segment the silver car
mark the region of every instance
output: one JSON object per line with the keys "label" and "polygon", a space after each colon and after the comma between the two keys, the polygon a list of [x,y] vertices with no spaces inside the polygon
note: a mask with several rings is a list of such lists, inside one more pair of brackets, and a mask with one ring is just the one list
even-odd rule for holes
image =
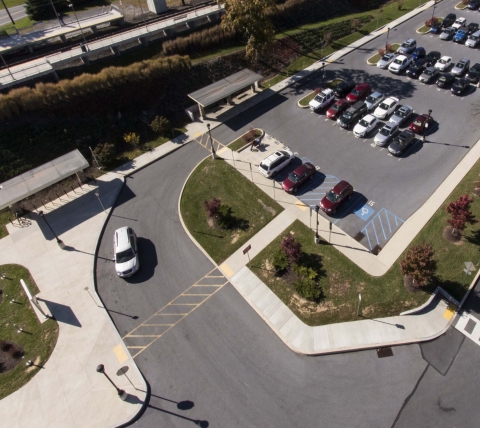
{"label": "silver car", "polygon": [[395,53],[386,53],[386,54],[382,56],[382,57],[377,63],[377,67],[382,69],[386,69],[393,61],[395,59],[396,55]]}
{"label": "silver car", "polygon": [[394,113],[390,118],[389,121],[395,123],[399,126],[410,117],[413,112],[413,108],[411,106],[405,105],[397,109]]}
{"label": "silver car", "polygon": [[367,106],[367,109],[369,112],[374,110],[385,98],[385,95],[379,92],[374,92],[365,99],[365,102]]}
{"label": "silver car", "polygon": [[398,124],[393,122],[389,122],[383,126],[379,131],[374,138],[374,143],[378,146],[382,147],[388,144],[391,139],[395,136],[398,131]]}
{"label": "silver car", "polygon": [[452,69],[451,72],[456,76],[463,76],[469,69],[470,64],[470,60],[467,59],[462,57]]}
{"label": "silver car", "polygon": [[439,37],[442,40],[451,40],[454,36],[456,32],[456,31],[454,28],[450,27],[446,28],[445,28]]}

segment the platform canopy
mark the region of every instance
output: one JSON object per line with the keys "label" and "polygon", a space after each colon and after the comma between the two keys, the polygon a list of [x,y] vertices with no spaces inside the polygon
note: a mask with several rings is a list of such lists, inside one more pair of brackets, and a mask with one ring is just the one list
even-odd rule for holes
{"label": "platform canopy", "polygon": [[77,149],[49,162],[0,184],[0,209],[3,209],[27,197],[40,191],[45,188],[66,178],[73,174],[83,170],[90,165]]}
{"label": "platform canopy", "polygon": [[262,76],[246,68],[236,73],[207,86],[188,95],[192,99],[201,106],[205,108],[221,100],[254,84],[262,79]]}

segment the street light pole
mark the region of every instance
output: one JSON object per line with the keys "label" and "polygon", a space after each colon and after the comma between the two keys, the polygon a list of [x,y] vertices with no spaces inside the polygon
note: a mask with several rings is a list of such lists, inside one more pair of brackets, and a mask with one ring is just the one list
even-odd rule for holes
{"label": "street light pole", "polygon": [[87,44],[86,38],[83,31],[83,30],[81,26],[78,18],[74,9],[74,6],[71,2],[68,6],[73,10],[73,12],[78,24],[86,46]]}
{"label": "street light pole", "polygon": [[322,62],[322,89],[324,86],[324,68],[326,64],[325,62]]}
{"label": "street light pole", "polygon": [[385,49],[385,53],[389,52],[388,51],[387,46],[388,48],[388,40],[390,28],[388,26],[387,29],[387,35]]}
{"label": "street light pole", "polygon": [[123,390],[117,387],[106,373],[105,373],[103,364],[101,364],[97,366],[96,371],[105,375],[105,376],[115,388],[117,391],[118,397],[122,400],[124,401],[127,398],[128,394]]}
{"label": "street light pole", "polygon": [[39,210],[38,213],[43,219],[52,233],[55,237],[57,243],[60,248],[63,249],[65,248],[65,245],[62,240],[60,240],[53,230],[52,228],[45,217],[43,211]]}
{"label": "street light pole", "polygon": [[50,2],[54,11],[55,15],[57,18],[60,25],[61,26],[63,26],[61,20],[60,21],[60,16],[57,12],[52,0],[50,0]]}
{"label": "street light pole", "polygon": [[215,159],[216,159],[216,155],[214,146],[213,145],[213,140],[211,134],[210,128],[210,124],[208,122],[207,125],[211,146],[212,158]]}
{"label": "street light pole", "polygon": [[318,221],[319,205],[316,205],[314,209],[316,212],[316,232],[314,241],[316,245],[317,244],[320,242],[318,231]]}
{"label": "street light pole", "polygon": [[[425,142],[426,138],[425,140],[425,136],[428,126],[429,126],[428,122],[426,122],[423,129],[423,142]],[[429,119],[427,120],[430,120],[432,111],[433,110],[429,109],[428,112]]]}
{"label": "street light pole", "polygon": [[434,15],[436,4],[436,0],[435,1],[433,7],[431,22],[433,26],[433,21]]}

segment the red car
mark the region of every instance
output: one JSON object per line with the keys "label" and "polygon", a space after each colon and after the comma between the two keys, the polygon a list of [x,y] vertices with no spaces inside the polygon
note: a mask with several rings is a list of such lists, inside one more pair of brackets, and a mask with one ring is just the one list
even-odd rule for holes
{"label": "red car", "polygon": [[336,211],[339,206],[346,200],[350,199],[353,193],[353,188],[348,182],[344,181],[340,181],[336,186],[327,193],[320,203],[320,209],[329,215],[333,215]]}
{"label": "red car", "polygon": [[282,183],[282,187],[286,192],[291,193],[296,193],[299,187],[308,180],[313,178],[316,169],[314,165],[310,162],[306,162],[298,167],[292,172],[288,176]]}
{"label": "red car", "polygon": [[346,100],[351,104],[355,103],[356,101],[360,101],[364,100],[367,96],[371,94],[371,88],[369,84],[367,83],[363,83],[358,85],[353,89],[351,93],[347,95]]}
{"label": "red car", "polygon": [[410,123],[409,129],[417,134],[423,134],[426,129],[424,129],[430,127],[433,123],[433,117],[427,114],[421,114],[423,115],[418,115],[414,122]]}
{"label": "red car", "polygon": [[326,114],[329,119],[337,120],[336,119],[351,105],[344,99],[340,99],[328,109]]}

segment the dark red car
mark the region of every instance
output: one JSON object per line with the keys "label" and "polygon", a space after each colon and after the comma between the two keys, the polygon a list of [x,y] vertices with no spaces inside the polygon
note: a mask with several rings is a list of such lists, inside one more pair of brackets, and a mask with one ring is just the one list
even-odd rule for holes
{"label": "dark red car", "polygon": [[316,169],[314,165],[309,162],[306,162],[298,167],[292,172],[288,176],[282,183],[282,187],[286,192],[291,193],[296,193],[299,187],[308,180],[313,178]]}
{"label": "dark red car", "polygon": [[358,85],[353,89],[351,93],[347,95],[346,100],[351,104],[355,103],[355,102],[364,100],[367,96],[371,94],[371,88],[369,84],[367,83],[363,83]]}
{"label": "dark red car", "polygon": [[346,200],[350,199],[353,193],[353,188],[348,182],[344,181],[340,181],[336,186],[327,193],[320,203],[320,209],[329,215],[333,215],[336,211],[339,206]]}
{"label": "dark red car", "polygon": [[421,114],[423,115],[418,115],[416,119],[410,124],[409,129],[415,133],[418,134],[423,134],[424,130],[426,131],[425,127],[426,128],[430,127],[433,123],[433,117],[427,114]]}
{"label": "dark red car", "polygon": [[331,119],[336,120],[350,105],[345,99],[339,99],[328,109],[326,114],[329,119]]}

